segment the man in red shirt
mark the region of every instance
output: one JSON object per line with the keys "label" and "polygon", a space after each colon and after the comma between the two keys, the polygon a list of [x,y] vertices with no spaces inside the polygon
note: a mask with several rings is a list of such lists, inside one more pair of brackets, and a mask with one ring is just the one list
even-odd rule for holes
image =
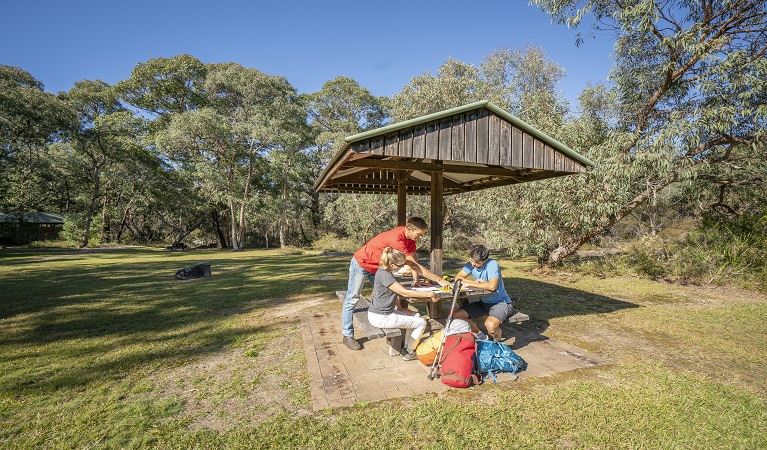
{"label": "man in red shirt", "polygon": [[353,318],[353,313],[366,277],[373,286],[375,277],[384,248],[389,247],[402,251],[406,256],[406,263],[415,274],[438,283],[442,286],[449,285],[449,283],[419,264],[416,258],[416,241],[424,236],[428,230],[428,225],[421,217],[411,217],[407,221],[405,226],[399,226],[391,230],[383,232],[374,237],[354,254],[350,264],[348,286],[342,312],[342,326],[343,342],[350,350],[359,350],[362,346],[354,339]]}

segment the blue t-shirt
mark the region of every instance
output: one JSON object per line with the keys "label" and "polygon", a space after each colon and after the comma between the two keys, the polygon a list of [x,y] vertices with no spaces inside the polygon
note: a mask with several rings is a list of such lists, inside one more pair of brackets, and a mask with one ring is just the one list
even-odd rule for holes
{"label": "blue t-shirt", "polygon": [[511,303],[511,300],[505,288],[499,265],[496,261],[490,258],[486,262],[481,268],[476,268],[472,266],[471,262],[467,262],[461,271],[472,276],[476,280],[481,279],[485,281],[489,281],[494,278],[498,278],[498,285],[496,290],[492,295],[478,297],[482,302],[491,304],[500,303]]}

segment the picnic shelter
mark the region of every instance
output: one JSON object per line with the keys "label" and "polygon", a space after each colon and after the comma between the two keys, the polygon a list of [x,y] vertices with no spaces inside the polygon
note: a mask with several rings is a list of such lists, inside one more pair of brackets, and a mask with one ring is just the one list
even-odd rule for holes
{"label": "picnic shelter", "polygon": [[397,225],[406,224],[406,195],[431,195],[430,228],[430,271],[442,276],[443,220],[444,196],[586,172],[587,168],[594,166],[592,161],[490,102],[484,100],[346,137],[343,145],[333,157],[314,185],[317,192],[390,194],[397,195]]}

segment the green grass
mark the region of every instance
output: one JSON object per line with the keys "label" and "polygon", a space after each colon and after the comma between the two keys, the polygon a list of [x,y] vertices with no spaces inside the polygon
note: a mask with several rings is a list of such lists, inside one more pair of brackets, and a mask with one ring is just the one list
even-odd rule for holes
{"label": "green grass", "polygon": [[[767,448],[767,300],[763,293],[732,289],[673,285],[628,277],[596,278],[580,274],[535,272],[533,260],[501,261],[508,290],[520,297],[516,307],[532,316],[528,327],[579,346],[611,361],[611,365],[509,384],[486,385],[476,389],[370,403],[312,413],[299,322],[291,308],[310,306],[321,311],[340,308],[333,291],[345,288],[349,257],[325,257],[312,252],[271,250],[170,252],[144,248],[83,252],[46,249],[0,251],[0,448],[643,448]],[[213,277],[183,282],[173,279],[176,270],[200,261],[210,261]]]}

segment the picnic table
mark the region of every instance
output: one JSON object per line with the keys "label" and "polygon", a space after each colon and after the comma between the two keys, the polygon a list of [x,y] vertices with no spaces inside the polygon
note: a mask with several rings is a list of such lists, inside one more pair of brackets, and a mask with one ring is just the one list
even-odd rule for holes
{"label": "picnic table", "polygon": [[[437,293],[440,299],[439,301],[433,302],[429,299],[425,298],[405,297],[404,300],[409,303],[425,303],[428,316],[433,319],[440,319],[446,317],[446,312],[442,309],[443,302],[452,303],[453,294],[451,289],[444,290],[438,285],[421,283],[417,286],[411,285],[404,285],[408,290],[417,291],[432,291]],[[459,303],[457,307],[461,306],[475,297],[492,295],[492,291],[477,288],[461,287],[461,291],[458,298]],[[403,306],[407,306],[406,302]]]}
{"label": "picnic table", "polygon": [[171,251],[178,250],[183,251],[186,247],[187,249],[187,245],[182,242],[173,242],[171,245],[166,247],[166,249]]}
{"label": "picnic table", "polygon": [[[409,303],[425,303],[427,310],[429,328],[432,332],[442,328],[446,314],[443,310],[442,305],[446,300],[450,305],[453,297],[452,290],[441,290],[438,284],[428,285],[420,282],[418,286],[413,286],[412,279],[395,275],[399,282],[409,290],[434,290],[439,296],[439,301],[433,303],[430,299],[407,297],[401,299],[402,306],[407,307]],[[388,352],[390,356],[400,355],[403,342],[403,334],[401,329],[397,328],[380,329],[371,325],[367,319],[367,312],[370,302],[361,295],[353,313],[354,320],[368,339],[386,338],[389,345]],[[462,287],[457,302],[457,308],[462,306],[473,298],[481,296],[490,295],[492,291],[476,288]],[[508,317],[505,322],[512,323],[519,323],[529,320],[529,315],[516,311],[512,316]],[[336,291],[336,295],[343,304],[346,296],[346,291]]]}

